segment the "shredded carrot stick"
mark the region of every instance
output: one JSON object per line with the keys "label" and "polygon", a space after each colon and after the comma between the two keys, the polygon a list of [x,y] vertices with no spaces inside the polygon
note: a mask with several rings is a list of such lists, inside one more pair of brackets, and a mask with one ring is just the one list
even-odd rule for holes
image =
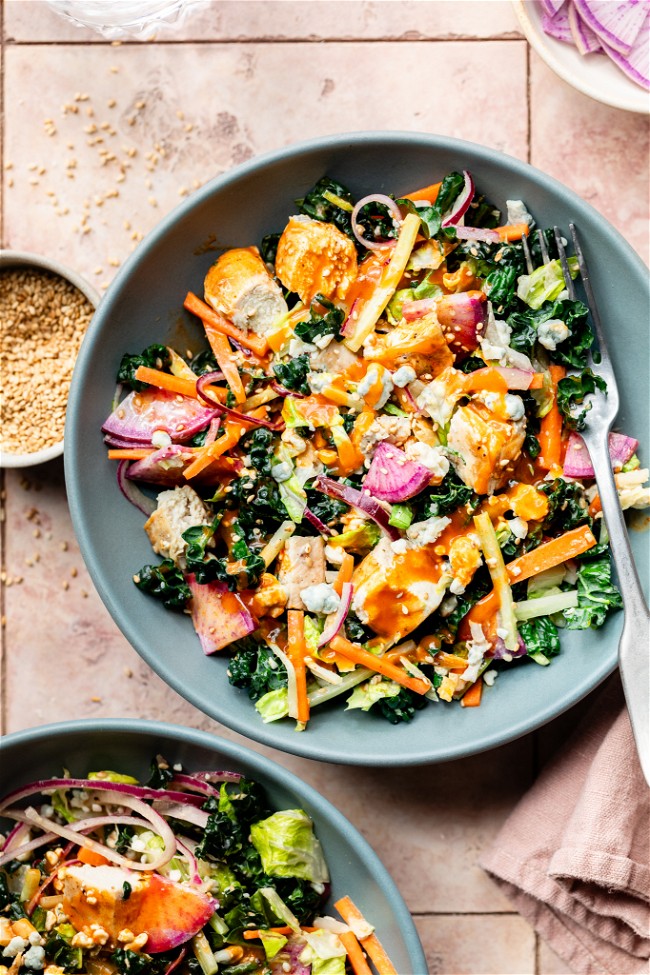
{"label": "shredded carrot stick", "polygon": [[460,702],[462,707],[476,707],[480,706],[482,696],[483,684],[483,680],[480,676],[477,681],[467,689]]}
{"label": "shredded carrot stick", "polygon": [[146,458],[155,452],[155,448],[126,448],[122,449],[108,449],[108,460],[137,460]]}
{"label": "shredded carrot stick", "polygon": [[339,636],[335,636],[330,642],[330,648],[345,658],[374,671],[419,694],[424,694],[429,691],[431,686],[429,682],[408,675],[405,670],[382,657],[379,657]]}
{"label": "shredded carrot stick", "polygon": [[251,350],[259,356],[264,356],[268,349],[268,344],[264,338],[251,332],[245,332],[233,325],[223,316],[217,312],[191,292],[188,292],[184,302],[184,308],[201,318],[205,327],[208,338],[210,340],[210,333],[215,331],[234,339],[245,347]]}
{"label": "shredded carrot stick", "polygon": [[[361,944],[371,959],[379,975],[398,975],[386,952],[374,932],[367,937],[359,939]],[[345,896],[336,902],[334,906],[346,923],[351,927],[355,922],[368,923],[363,915],[349,897]]]}
{"label": "shredded carrot stick", "polygon": [[[196,476],[224,453],[236,445],[241,437],[255,425],[240,421],[227,420],[224,425],[224,434],[213,443],[197,451],[197,458],[184,470],[184,478],[190,479]],[[250,412],[250,416],[256,418],[265,418],[267,413],[266,407],[261,407]]]}
{"label": "shredded carrot stick", "polygon": [[243,933],[243,938],[246,940],[260,939],[262,934],[267,934],[290,935],[293,933],[293,929],[288,926],[281,926],[266,929],[244,930]]}
{"label": "shredded carrot stick", "polygon": [[433,204],[436,200],[441,186],[440,182],[422,188],[411,193],[406,194],[402,197],[415,202],[418,201],[427,201]]}
{"label": "shredded carrot stick", "polygon": [[341,596],[343,584],[348,582],[351,580],[354,568],[354,558],[352,554],[345,552],[335,581],[332,586],[339,596]]}
{"label": "shredded carrot stick", "polygon": [[135,373],[135,379],[168,391],[197,399],[196,384],[195,380],[186,379],[155,369],[144,366],[139,366]]}
{"label": "shredded carrot stick", "polygon": [[494,228],[502,241],[507,242],[518,240],[524,236],[528,236],[529,232],[529,226],[525,223],[520,223],[518,224],[504,225]]}
{"label": "shredded carrot stick", "polygon": [[298,702],[296,720],[304,725],[308,722],[310,713],[309,699],[307,694],[305,658],[306,654],[306,645],[304,633],[304,612],[299,610],[289,610],[287,614],[288,622],[288,634],[287,653],[294,667]]}
{"label": "shredded carrot stick", "polygon": [[84,847],[80,847],[76,858],[83,863],[95,866],[107,865],[110,861],[104,856],[94,851]]}
{"label": "shredded carrot stick", "polygon": [[558,382],[567,375],[564,366],[550,365],[550,371],[553,389],[552,388],[553,404],[548,413],[541,419],[540,426],[539,441],[541,449],[537,461],[537,465],[544,470],[549,470],[560,465],[562,441],[562,428],[563,424],[562,417],[557,404],[557,398]]}
{"label": "shredded carrot stick", "polygon": [[[561,536],[543,544],[507,564],[506,570],[511,584],[524,581],[546,570],[554,567],[592,548],[596,543],[596,539],[587,525],[582,525],[567,532]],[[473,606],[463,620],[463,624],[470,621],[480,623],[489,619],[499,609],[499,599],[494,589]]]}
{"label": "shredded carrot stick", "polygon": [[227,337],[223,334],[214,330],[206,330],[209,342],[218,364],[238,404],[246,401],[246,393]]}
{"label": "shredded carrot stick", "polygon": [[372,975],[371,970],[366,961],[360,944],[353,932],[348,932],[340,933],[338,936],[347,953],[354,975]]}
{"label": "shredded carrot stick", "polygon": [[464,671],[468,665],[465,659],[457,655],[443,651],[438,651],[434,656],[434,661],[435,665],[452,669],[461,669]]}
{"label": "shredded carrot stick", "polygon": [[[162,371],[143,366],[139,366],[135,374],[137,380],[168,391],[196,399],[198,395],[196,389],[196,381],[166,373]],[[209,385],[207,389],[211,395],[225,403],[227,390],[219,386]]]}

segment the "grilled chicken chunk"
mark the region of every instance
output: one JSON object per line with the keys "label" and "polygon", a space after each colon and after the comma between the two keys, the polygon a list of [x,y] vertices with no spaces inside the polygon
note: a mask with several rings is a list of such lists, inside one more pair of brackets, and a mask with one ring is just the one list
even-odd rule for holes
{"label": "grilled chicken chunk", "polygon": [[357,274],[357,262],[356,249],[353,241],[331,224],[311,219],[303,215],[291,217],[278,243],[276,259],[276,273],[284,286],[298,295],[308,305],[318,293],[329,299],[344,299]]}
{"label": "grilled chicken chunk", "polygon": [[280,557],[280,565],[278,573],[278,581],[287,594],[287,609],[305,609],[300,592],[310,586],[325,582],[325,561],[324,542],[322,537],[309,537],[292,535],[286,542],[284,549]]}
{"label": "grilled chicken chunk", "polygon": [[182,533],[192,526],[211,523],[213,516],[196,492],[188,484],[168,491],[161,492],[158,496],[158,507],[149,518],[144,526],[154,551],[165,558],[172,559],[177,565],[185,552],[186,544],[182,537]]}
{"label": "grilled chicken chunk", "polygon": [[255,247],[233,249],[224,253],[209,270],[204,283],[205,301],[240,328],[264,335],[271,330],[280,318],[287,313],[288,309],[280,288],[267,269]]}

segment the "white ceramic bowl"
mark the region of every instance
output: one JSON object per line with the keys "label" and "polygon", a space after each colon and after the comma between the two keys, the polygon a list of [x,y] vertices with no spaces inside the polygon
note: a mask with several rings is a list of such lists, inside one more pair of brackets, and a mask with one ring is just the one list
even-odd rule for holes
{"label": "white ceramic bowl", "polygon": [[632,80],[607,56],[598,54],[582,55],[575,47],[547,35],[542,28],[543,9],[539,0],[512,0],[521,28],[531,46],[552,71],[574,88],[586,95],[604,104],[627,111],[646,114],[650,111],[650,94]]}
{"label": "white ceramic bowl", "polygon": [[[100,293],[74,271],[57,261],[27,252],[5,250],[0,253],[0,271],[11,268],[30,267],[50,272],[68,281],[84,294],[95,309],[100,301]],[[13,468],[33,466],[47,462],[63,454],[64,442],[62,438],[60,441],[39,451],[28,453],[11,453],[0,449],[0,468]]]}

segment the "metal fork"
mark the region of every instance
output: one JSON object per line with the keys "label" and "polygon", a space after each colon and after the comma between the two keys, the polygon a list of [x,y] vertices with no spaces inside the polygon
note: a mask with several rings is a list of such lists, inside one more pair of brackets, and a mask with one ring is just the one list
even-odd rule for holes
{"label": "metal fork", "polygon": [[[624,606],[624,622],[619,645],[619,664],[624,691],[641,766],[646,780],[650,785],[650,615],[643,594],[631,551],[625,522],[618,498],[608,447],[609,433],[619,409],[619,393],[586,262],[574,224],[569,224],[572,241],[598,345],[599,357],[591,354],[591,366],[597,365],[599,373],[607,384],[607,393],[598,390],[588,398],[590,406],[585,429],[581,433],[590,455],[609,537]],[[575,301],[576,292],[567,261],[563,238],[559,228],[553,227],[554,236],[569,297]],[[546,265],[550,259],[544,235],[540,229],[537,236],[543,261]],[[532,273],[534,263],[525,236],[522,240],[528,273]]]}

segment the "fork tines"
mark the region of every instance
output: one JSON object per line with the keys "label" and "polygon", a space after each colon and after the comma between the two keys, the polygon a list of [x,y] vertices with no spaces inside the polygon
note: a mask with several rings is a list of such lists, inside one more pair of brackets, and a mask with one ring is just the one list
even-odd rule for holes
{"label": "fork tines", "polygon": [[[564,241],[560,229],[555,225],[553,229],[557,249],[562,269],[565,282],[570,300],[576,300],[576,293],[569,267],[564,246]],[[574,246],[576,250],[576,254],[578,254],[578,247],[575,247],[576,241],[574,237]],[[579,264],[582,270],[582,265],[580,265],[580,256],[579,258]]]}

